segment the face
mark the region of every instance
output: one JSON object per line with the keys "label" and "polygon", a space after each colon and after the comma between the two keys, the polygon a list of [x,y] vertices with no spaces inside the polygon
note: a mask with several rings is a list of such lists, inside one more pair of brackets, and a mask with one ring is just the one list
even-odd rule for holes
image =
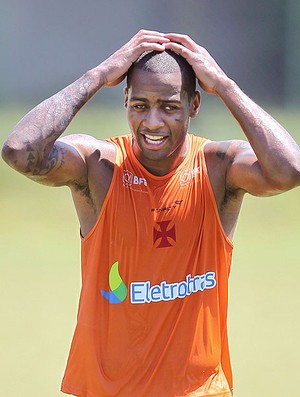
{"label": "face", "polygon": [[151,172],[158,174],[164,174],[170,171],[182,162],[187,152],[188,148],[187,132],[189,125],[190,117],[194,117],[198,111],[200,103],[199,93],[195,93],[194,97],[189,101],[187,95],[182,89],[182,77],[180,71],[169,74],[154,73],[135,69],[132,75],[131,86],[125,90],[125,106],[127,110],[128,121],[133,137],[133,150],[136,156],[143,165]]}

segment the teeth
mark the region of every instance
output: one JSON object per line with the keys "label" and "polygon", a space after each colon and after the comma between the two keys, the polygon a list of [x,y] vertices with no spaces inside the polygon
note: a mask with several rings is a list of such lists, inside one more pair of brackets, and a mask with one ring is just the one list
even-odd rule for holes
{"label": "teeth", "polygon": [[145,135],[148,139],[153,140],[159,140],[163,139],[163,136],[159,136]]}
{"label": "teeth", "polygon": [[145,135],[146,141],[149,143],[155,144],[159,144],[164,138],[163,136],[159,136]]}

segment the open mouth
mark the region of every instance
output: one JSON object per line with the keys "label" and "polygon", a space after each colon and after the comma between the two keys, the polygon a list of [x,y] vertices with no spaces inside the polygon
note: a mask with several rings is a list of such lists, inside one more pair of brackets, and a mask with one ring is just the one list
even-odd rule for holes
{"label": "open mouth", "polygon": [[164,143],[167,138],[168,137],[157,135],[150,135],[146,134],[144,135],[146,143],[150,145],[155,145],[157,146],[163,143]]}

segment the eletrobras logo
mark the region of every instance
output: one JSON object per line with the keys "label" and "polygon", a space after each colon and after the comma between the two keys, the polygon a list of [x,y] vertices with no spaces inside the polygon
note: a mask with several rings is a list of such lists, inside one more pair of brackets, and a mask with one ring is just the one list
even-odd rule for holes
{"label": "eletrobras logo", "polygon": [[[151,285],[150,280],[130,283],[130,302],[133,304],[140,304],[164,301],[171,301],[177,299],[182,299],[194,293],[201,292],[214,288],[217,284],[215,276],[215,272],[207,272],[203,274],[193,276],[189,273],[184,280],[172,283],[168,283],[164,280],[159,284]],[[123,302],[127,296],[128,290],[119,273],[118,262],[115,262],[110,269],[109,278],[109,284],[111,291],[108,292],[101,289],[102,296],[112,304],[117,304]]]}
{"label": "eletrobras logo", "polygon": [[120,303],[124,301],[127,295],[127,288],[125,284],[120,276],[118,266],[118,261],[111,266],[111,267],[109,275],[109,284],[111,291],[106,292],[108,291],[101,290],[101,292],[102,296],[108,300],[111,304],[116,304]]}

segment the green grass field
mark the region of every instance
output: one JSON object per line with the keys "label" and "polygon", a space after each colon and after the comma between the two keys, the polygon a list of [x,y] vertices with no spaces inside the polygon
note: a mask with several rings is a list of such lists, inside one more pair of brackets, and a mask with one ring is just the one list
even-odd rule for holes
{"label": "green grass field", "polygon": [[[0,334],[0,385],[1,395],[7,397],[60,397],[59,388],[76,319],[76,312],[80,286],[80,252],[79,227],[67,188],[49,188],[35,184],[12,170],[0,160],[1,201],[0,276],[1,325]],[[296,189],[276,197],[260,199],[248,196],[245,201],[236,234],[230,297],[229,328],[235,383],[235,397],[272,397],[295,396],[299,393],[298,379],[300,347],[299,339],[300,331],[300,262],[299,258],[300,240],[300,190]],[[106,109],[101,112],[97,110],[96,105],[89,105],[76,118],[66,133],[83,132],[102,137],[127,132],[126,114]],[[235,123],[221,105],[213,106],[208,102],[190,130],[214,139],[226,139],[243,136]],[[20,108],[14,109],[2,108],[0,112],[0,143],[24,113],[30,109]],[[272,112],[288,129],[300,144],[299,113],[276,111]]]}

